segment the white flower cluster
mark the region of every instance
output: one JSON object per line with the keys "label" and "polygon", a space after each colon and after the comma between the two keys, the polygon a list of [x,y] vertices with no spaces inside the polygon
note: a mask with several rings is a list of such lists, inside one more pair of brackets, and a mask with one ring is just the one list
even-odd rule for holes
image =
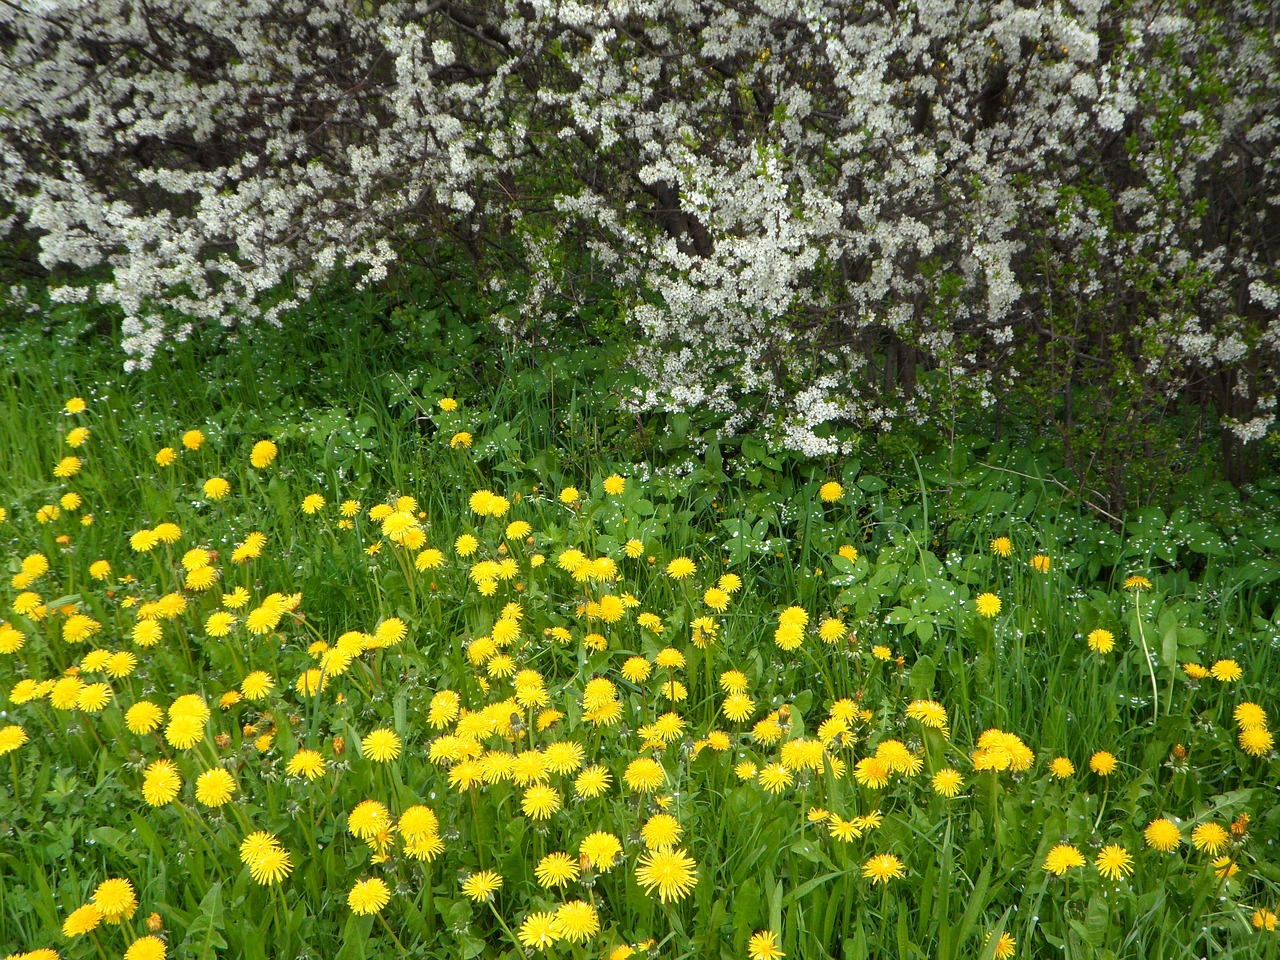
{"label": "white flower cluster", "polygon": [[836,453],[833,425],[874,426],[992,398],[1039,371],[1046,345],[1065,343],[1085,357],[1124,351],[1159,392],[1173,393],[1195,378],[1217,378],[1219,411],[1244,438],[1259,435],[1257,398],[1275,394],[1280,339],[1280,76],[1266,3],[1224,0],[1193,15],[1147,17],[1120,0],[1007,0],[857,5],[840,0],[614,0],[608,3],[520,0],[350,2],[346,0],[47,0],[0,6],[0,227],[34,231],[46,266],[110,267],[109,281],[58,293],[119,305],[130,364],[148,366],[165,339],[205,326],[282,320],[330,274],[354,268],[376,283],[401,252],[474,257],[520,333],[547,337],[559,312],[605,282],[621,292],[638,337],[634,360],[650,384],[632,399],[638,408],[713,410],[730,430],[761,429],[806,454]]}

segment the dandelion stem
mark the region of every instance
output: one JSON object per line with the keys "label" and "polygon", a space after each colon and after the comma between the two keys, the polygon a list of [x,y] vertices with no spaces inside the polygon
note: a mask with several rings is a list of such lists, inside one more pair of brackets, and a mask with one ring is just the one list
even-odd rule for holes
{"label": "dandelion stem", "polygon": [[1103,795],[1093,829],[1095,833],[1098,829],[1100,822],[1105,811],[1108,797],[1110,781],[1108,776],[1104,782],[1104,791]]}
{"label": "dandelion stem", "polygon": [[1159,713],[1159,703],[1157,682],[1152,657],[1145,636],[1139,605],[1140,591],[1134,591],[1135,605],[1134,612],[1140,639],[1152,687],[1154,712],[1153,719],[1153,724],[1158,721]]}
{"label": "dandelion stem", "polygon": [[492,896],[486,900],[496,920],[515,946],[519,949],[523,947],[518,938],[511,930],[503,918],[494,905]]}
{"label": "dandelion stem", "polygon": [[377,916],[379,920],[399,949],[402,956],[408,956],[407,951],[381,912],[377,912]]}

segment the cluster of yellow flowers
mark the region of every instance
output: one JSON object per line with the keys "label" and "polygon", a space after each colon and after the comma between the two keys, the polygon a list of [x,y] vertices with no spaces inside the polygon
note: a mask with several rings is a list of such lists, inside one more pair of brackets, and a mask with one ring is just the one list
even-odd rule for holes
{"label": "cluster of yellow flowers", "polygon": [[[969,752],[952,743],[953,719],[943,701],[905,694],[906,662],[884,643],[863,644],[853,626],[879,634],[880,626],[818,596],[777,609],[768,643],[746,658],[728,645],[755,642],[740,606],[745,576],[692,549],[657,562],[658,538],[629,508],[627,478],[615,473],[597,480],[608,503],[596,503],[589,489],[566,486],[554,496],[476,489],[466,498],[468,527],[434,546],[432,520],[414,497],[398,493],[366,510],[359,501],[309,492],[294,502],[316,537],[335,536],[327,515],[352,542],[384,611],[373,628],[327,632],[308,617],[302,593],[269,589],[268,550],[289,550],[257,528],[235,538],[216,502],[231,496],[231,482],[219,476],[202,481],[193,521],[148,523],[131,531],[126,556],[138,575],[118,575],[110,560],[31,552],[16,563],[10,621],[0,622],[0,656],[25,655],[31,633],[42,637],[32,673],[60,664],[55,676],[23,676],[8,693],[13,706],[42,703],[92,719],[117,702],[142,774],[137,796],[149,809],[176,808],[211,832],[206,811],[235,812],[240,864],[259,886],[284,886],[306,856],[286,828],[252,829],[252,802],[278,780],[277,754],[291,789],[345,811],[345,841],[369,859],[344,900],[356,915],[379,915],[404,894],[402,866],[428,871],[436,860],[457,858],[457,893],[490,913],[526,949],[621,936],[596,881],[612,873],[666,906],[688,899],[701,883],[694,802],[705,780],[777,808],[798,794],[804,825],[841,861],[862,841],[860,876],[870,886],[906,878],[913,850],[883,824],[899,803],[962,803],[974,782],[993,786],[1032,771],[1038,755],[1018,734],[992,727],[981,733]],[[524,817],[540,851],[516,898],[497,897],[511,879],[490,864],[491,850],[462,850],[440,821]],[[131,917],[138,906],[129,881],[110,878],[65,920],[64,933],[73,938]],[[1203,822],[1191,829],[1190,847],[1210,857],[1219,876],[1232,876],[1246,828]],[[1240,750],[1260,758],[1274,747],[1263,708],[1244,701],[1234,711]],[[772,674],[807,662],[843,670],[817,711],[802,674],[780,694]],[[446,636],[427,636],[420,599],[436,595],[441,581],[462,613]],[[93,468],[90,427],[76,426],[65,441],[84,454],[60,459],[53,476],[69,481]],[[1122,843],[1110,842],[1093,859],[1098,875],[1114,883],[1132,875],[1135,859]],[[463,452],[474,442],[455,400],[444,398],[441,442]],[[1147,848],[1168,855],[1184,842],[1178,822],[1160,815],[1142,833]],[[1064,838],[1038,864],[1055,878],[1087,866],[1081,849]],[[171,680],[172,697],[133,681],[161,655],[189,672]],[[1001,630],[1006,603],[993,591],[978,594],[972,608],[983,631]],[[1087,759],[1104,797],[1120,760],[1104,749]],[[758,931],[747,948],[755,960],[782,958],[776,931]],[[281,454],[274,441],[260,440],[248,456],[253,470],[269,470]],[[129,960],[164,957],[164,940],[149,934],[129,946]],[[30,741],[22,724],[0,727],[0,755],[17,751]],[[1071,758],[1042,760],[1061,790],[1077,773]],[[409,657],[429,642],[440,673],[419,677]],[[403,610],[381,602],[387,572],[406,584]],[[1088,634],[1087,647],[1101,657],[1115,648],[1115,636],[1101,625]],[[1202,674],[1230,684],[1243,675],[1235,661],[1220,660]],[[853,545],[841,544],[828,559],[838,569],[865,562]],[[818,491],[825,510],[836,512],[845,490],[833,480]],[[70,664],[67,651],[125,636],[133,649],[92,648]],[[202,431],[184,433],[181,448],[211,459]],[[407,788],[400,771],[421,758],[419,787]],[[1047,554],[1035,554],[1029,566],[1047,578],[1055,568]],[[54,509],[75,512],[85,501],[69,489]],[[1009,537],[996,537],[989,548],[1000,559],[1014,554]],[[81,587],[78,595],[45,583],[64,573]],[[155,463],[170,470],[182,455],[165,446]],[[1011,957],[1016,940],[1002,932],[994,954]],[[409,710],[406,698],[422,684],[430,699]],[[534,505],[558,518],[538,530]],[[1135,574],[1127,589],[1151,590],[1150,580]],[[1271,930],[1275,915],[1261,912],[1254,925]],[[343,787],[358,766],[360,793]]]}

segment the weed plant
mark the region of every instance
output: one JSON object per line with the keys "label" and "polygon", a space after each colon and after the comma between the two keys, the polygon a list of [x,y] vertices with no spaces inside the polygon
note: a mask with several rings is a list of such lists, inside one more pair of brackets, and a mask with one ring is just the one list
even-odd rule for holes
{"label": "weed plant", "polygon": [[636,433],[601,378],[609,359],[587,348],[551,359],[481,344],[445,307],[370,327],[335,315],[306,333],[253,332],[214,356],[180,345],[168,365],[129,379],[111,373],[86,329],[9,336],[1,410],[0,754],[0,952],[39,957],[427,957],[900,958],[1275,956],[1280,870],[1275,740],[1277,655],[1275,490],[1260,486],[1247,506],[1210,484],[1170,512],[1151,506],[1115,524],[1064,493],[1030,452],[972,438],[947,447],[867,442],[864,461],[801,464],[745,440],[727,446],[689,420]]}

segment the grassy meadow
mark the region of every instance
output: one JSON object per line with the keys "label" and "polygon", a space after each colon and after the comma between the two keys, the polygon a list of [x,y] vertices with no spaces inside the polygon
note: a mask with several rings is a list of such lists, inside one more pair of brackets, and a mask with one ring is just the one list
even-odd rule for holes
{"label": "grassy meadow", "polygon": [[[0,338],[0,558],[0,956],[49,958],[669,958],[778,959],[1278,956],[1280,771],[1273,740],[1280,686],[1280,483],[1260,482],[1248,500],[1204,476],[1179,503],[1143,505],[1116,523],[1065,492],[1032,444],[971,436],[956,445],[866,437],[857,457],[808,463],[679,417],[638,422],[618,402],[626,380],[590,343],[549,358],[482,336],[455,297],[415,312],[336,302],[302,331],[248,330],[218,349],[183,343],[153,371],[126,376],[93,318],[76,313]],[[362,328],[360,308],[392,319]]]}

